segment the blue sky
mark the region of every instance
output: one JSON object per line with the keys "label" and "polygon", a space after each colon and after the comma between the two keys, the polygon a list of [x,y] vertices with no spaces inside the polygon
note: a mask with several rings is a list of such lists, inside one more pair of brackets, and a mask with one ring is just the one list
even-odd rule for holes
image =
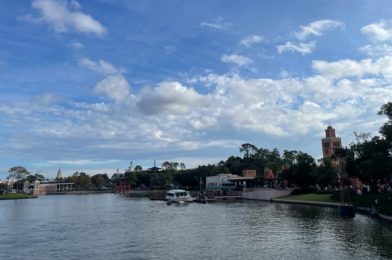
{"label": "blue sky", "polygon": [[166,160],[183,162],[189,167],[218,162],[232,155],[239,155],[239,145],[248,141],[262,148],[295,149],[309,153],[318,159],[321,155],[320,139],[327,125],[332,123],[345,146],[354,140],[353,131],[376,133],[385,119],[376,114],[381,105],[392,100],[392,6],[389,1],[127,1],[106,0],[86,1],[62,1],[46,0],[18,1],[6,0],[0,3],[0,178],[6,178],[9,167],[21,164],[34,173],[39,172],[51,178],[60,167],[66,176],[76,171],[113,173],[117,168],[125,169],[131,161],[144,167],[151,167],[155,158],[159,164]]}

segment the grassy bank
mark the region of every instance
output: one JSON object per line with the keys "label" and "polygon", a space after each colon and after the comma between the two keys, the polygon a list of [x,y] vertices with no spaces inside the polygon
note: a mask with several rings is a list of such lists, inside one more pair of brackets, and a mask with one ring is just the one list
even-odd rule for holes
{"label": "grassy bank", "polygon": [[39,196],[30,195],[26,194],[14,193],[9,193],[7,194],[0,194],[0,200],[10,200],[25,199],[29,199],[36,198]]}
{"label": "grassy bank", "polygon": [[322,194],[310,193],[306,194],[292,195],[281,197],[278,199],[285,200],[302,201],[321,202],[335,203],[337,202],[332,199],[332,194]]}

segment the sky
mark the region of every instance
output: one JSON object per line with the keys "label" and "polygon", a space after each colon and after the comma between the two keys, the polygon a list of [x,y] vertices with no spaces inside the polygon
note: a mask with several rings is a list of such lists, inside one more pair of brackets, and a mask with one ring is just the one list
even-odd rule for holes
{"label": "sky", "polygon": [[321,157],[321,139],[327,126],[332,124],[345,147],[355,140],[353,132],[377,134],[385,118],[376,114],[381,105],[392,100],[392,5],[390,1],[353,0],[285,1],[237,0],[161,1],[92,0],[86,1],[64,0],[41,0],[25,1],[3,0],[0,4],[0,179],[7,177],[9,167],[23,165],[32,173],[40,173],[53,178],[60,167],[64,176],[80,170],[91,174],[123,171],[131,163],[145,168],[168,161],[183,162],[189,168],[224,160],[233,155],[240,155],[239,148],[242,143],[251,143],[261,148],[304,151],[317,159]]}

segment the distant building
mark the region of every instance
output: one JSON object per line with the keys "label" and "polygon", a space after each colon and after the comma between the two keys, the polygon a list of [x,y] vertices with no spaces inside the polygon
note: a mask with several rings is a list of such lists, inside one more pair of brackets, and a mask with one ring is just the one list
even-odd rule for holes
{"label": "distant building", "polygon": [[156,162],[154,159],[154,166],[148,169],[148,171],[153,172],[158,172],[162,169],[156,166]]}
{"label": "distant building", "polygon": [[120,173],[119,169],[118,168],[116,173],[113,173],[112,178],[111,176],[111,181],[114,182],[123,178],[124,178],[125,174],[124,173]]}
{"label": "distant building", "polygon": [[330,159],[332,163],[336,166],[339,164],[338,160],[339,159],[335,157],[335,149],[343,148],[342,147],[341,138],[336,136],[335,130],[332,126],[328,126],[326,130],[325,131],[326,137],[322,139],[322,144],[323,158],[326,159]]}
{"label": "distant building", "polygon": [[59,168],[56,176],[56,181],[62,181],[63,179],[61,168],[60,170]]}
{"label": "distant building", "polygon": [[234,188],[234,183],[230,181],[230,179],[237,178],[241,176],[230,174],[219,174],[215,176],[210,176],[206,177],[206,189],[210,190],[223,189],[227,189]]}
{"label": "distant building", "polygon": [[231,174],[219,174],[215,176],[210,176],[206,177],[206,189],[209,190],[230,190],[243,188],[247,186],[247,182],[249,182],[253,181],[256,177],[256,170],[243,170],[242,172],[242,176]]}
{"label": "distant building", "polygon": [[256,176],[256,170],[252,169],[253,170],[246,169],[248,170],[242,170],[242,176],[245,177],[251,177],[255,178]]}

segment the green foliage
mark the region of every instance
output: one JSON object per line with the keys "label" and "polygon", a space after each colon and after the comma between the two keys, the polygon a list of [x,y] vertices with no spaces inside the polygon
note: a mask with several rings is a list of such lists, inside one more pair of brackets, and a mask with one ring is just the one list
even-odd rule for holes
{"label": "green foliage", "polygon": [[246,158],[248,159],[253,157],[258,152],[258,148],[254,145],[249,143],[243,143],[239,149],[239,151],[242,153],[244,153],[244,158]]}
{"label": "green foliage", "polygon": [[291,184],[303,187],[308,187],[317,184],[317,179],[316,175],[317,171],[317,166],[313,157],[306,153],[300,152],[294,151],[296,152],[291,152],[285,151],[286,155],[290,156],[290,160],[285,166],[280,175],[280,179],[285,179]]}
{"label": "green foliage", "polygon": [[20,190],[22,186],[22,181],[25,180],[30,173],[29,172],[25,167],[21,166],[16,166],[11,168],[10,168],[8,172],[9,172],[9,177],[7,178],[15,178],[17,182],[15,183],[17,191],[18,190]]}
{"label": "green foliage", "polygon": [[14,178],[19,181],[19,180],[23,180],[30,174],[28,170],[25,167],[21,166],[16,166],[11,168],[10,168],[8,172],[9,172],[9,178]]}
{"label": "green foliage", "polygon": [[136,167],[135,165],[134,171],[138,172],[142,171],[142,166],[138,165]]}
{"label": "green foliage", "polygon": [[66,178],[65,181],[66,182],[70,182],[74,183],[75,189],[78,190],[91,190],[93,187],[92,180],[91,182],[91,177],[87,174],[83,172],[76,172],[71,176]]}
{"label": "green foliage", "polygon": [[2,183],[0,183],[0,194],[3,194],[6,188],[6,184]]}
{"label": "green foliage", "polygon": [[91,177],[91,181],[94,186],[94,188],[99,190],[107,187],[110,186],[110,180],[107,174],[97,174]]}
{"label": "green foliage", "polygon": [[185,170],[185,165],[182,161],[181,163],[175,162],[171,162],[165,161],[161,166],[164,171],[172,171]]}
{"label": "green foliage", "polygon": [[318,185],[323,187],[332,186],[336,183],[337,179],[337,169],[334,167],[329,159],[322,159],[320,164],[317,168],[316,173],[315,180]]}
{"label": "green foliage", "polygon": [[370,184],[374,188],[379,180],[382,182],[389,177],[392,171],[392,160],[391,156],[392,140],[392,103],[390,102],[383,105],[378,113],[380,115],[385,115],[388,117],[388,121],[380,128],[380,132],[381,136],[375,136],[370,139],[368,134],[355,134],[357,138],[357,142],[350,145],[350,149],[347,160],[347,165],[346,169],[350,176],[354,176],[359,178],[363,181]]}
{"label": "green foliage", "polygon": [[35,181],[44,181],[45,179],[46,178],[42,175],[37,173],[33,175],[28,175],[26,179],[27,181],[31,183]]}

